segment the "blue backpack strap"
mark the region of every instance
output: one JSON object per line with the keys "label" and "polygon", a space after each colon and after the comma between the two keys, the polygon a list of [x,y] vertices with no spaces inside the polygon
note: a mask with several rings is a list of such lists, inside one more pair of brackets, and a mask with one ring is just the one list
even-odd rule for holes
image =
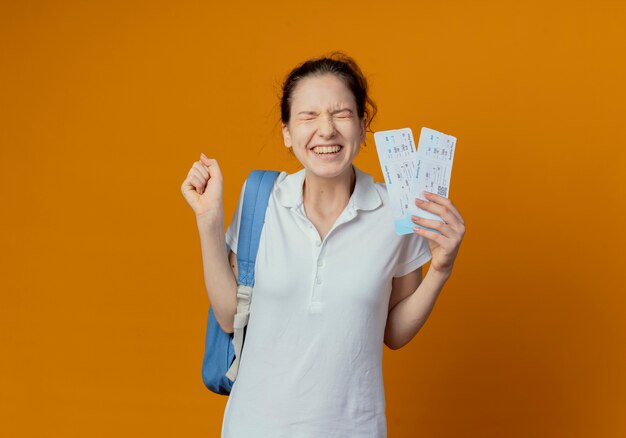
{"label": "blue backpack strap", "polygon": [[[254,266],[266,209],[274,182],[279,173],[274,171],[252,171],[246,183],[238,243],[238,265],[247,267],[239,268],[238,283],[242,277],[248,278],[244,281],[254,284]],[[214,393],[225,395],[229,395],[231,391],[238,366],[233,368],[236,358],[235,350],[234,333],[227,333],[222,331],[210,307],[205,341],[205,349],[202,370],[202,376],[205,386]],[[227,255],[231,248],[226,243],[226,249]],[[238,297],[238,311],[240,306]],[[247,271],[244,275],[241,271]],[[245,296],[242,301],[246,300]]]}
{"label": "blue backpack strap", "polygon": [[249,286],[254,286],[254,268],[259,245],[260,237],[263,227],[267,206],[274,182],[279,173],[275,171],[252,170],[247,179],[240,226],[239,231],[237,254],[238,270],[238,284]]}
{"label": "blue backpack strap", "polygon": [[254,282],[254,273],[256,258],[270,195],[278,173],[274,171],[256,171],[251,172],[247,179],[240,225],[237,251],[238,273],[237,302],[237,312],[234,318],[233,344],[235,352],[235,359],[225,376],[234,382],[236,377],[243,348],[246,327],[248,323]]}

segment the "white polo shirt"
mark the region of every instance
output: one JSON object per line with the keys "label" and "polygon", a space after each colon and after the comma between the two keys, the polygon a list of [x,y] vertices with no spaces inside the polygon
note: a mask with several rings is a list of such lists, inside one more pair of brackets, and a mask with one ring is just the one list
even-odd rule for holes
{"label": "white polo shirt", "polygon": [[[255,267],[255,280],[245,341],[237,376],[225,409],[222,430],[222,438],[279,438],[387,437],[382,368],[382,351],[392,280],[416,270],[431,258],[427,238],[414,234],[399,236],[394,231],[393,219],[385,184],[374,182],[372,176],[353,166],[356,176],[355,188],[347,205],[323,241],[305,214],[302,197],[305,168],[292,174],[281,172],[274,185],[269,202]],[[226,241],[236,253],[244,184],[237,209],[226,233]]]}

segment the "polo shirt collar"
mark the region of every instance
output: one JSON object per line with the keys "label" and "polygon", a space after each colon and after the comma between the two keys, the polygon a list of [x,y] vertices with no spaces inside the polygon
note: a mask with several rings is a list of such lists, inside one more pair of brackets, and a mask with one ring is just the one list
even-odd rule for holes
{"label": "polo shirt collar", "polygon": [[[355,187],[349,202],[353,209],[358,210],[373,210],[382,204],[382,200],[380,195],[375,187],[372,176],[360,170],[353,163],[356,178]],[[303,202],[303,186],[306,168],[299,171],[288,175],[278,184],[276,195],[279,203],[285,207],[299,207]]]}

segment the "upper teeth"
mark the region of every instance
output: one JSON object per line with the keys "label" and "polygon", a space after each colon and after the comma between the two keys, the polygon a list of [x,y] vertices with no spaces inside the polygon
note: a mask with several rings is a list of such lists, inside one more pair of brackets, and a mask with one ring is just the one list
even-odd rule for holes
{"label": "upper teeth", "polygon": [[313,149],[317,153],[331,153],[338,152],[341,148],[340,146],[337,145],[333,146],[318,146]]}

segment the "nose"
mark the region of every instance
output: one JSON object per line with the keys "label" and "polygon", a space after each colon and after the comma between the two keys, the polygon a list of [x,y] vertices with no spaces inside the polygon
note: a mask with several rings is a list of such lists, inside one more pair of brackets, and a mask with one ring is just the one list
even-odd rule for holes
{"label": "nose", "polygon": [[326,138],[327,137],[332,137],[336,131],[334,123],[331,117],[320,117],[320,122],[318,127],[318,131],[321,136]]}

